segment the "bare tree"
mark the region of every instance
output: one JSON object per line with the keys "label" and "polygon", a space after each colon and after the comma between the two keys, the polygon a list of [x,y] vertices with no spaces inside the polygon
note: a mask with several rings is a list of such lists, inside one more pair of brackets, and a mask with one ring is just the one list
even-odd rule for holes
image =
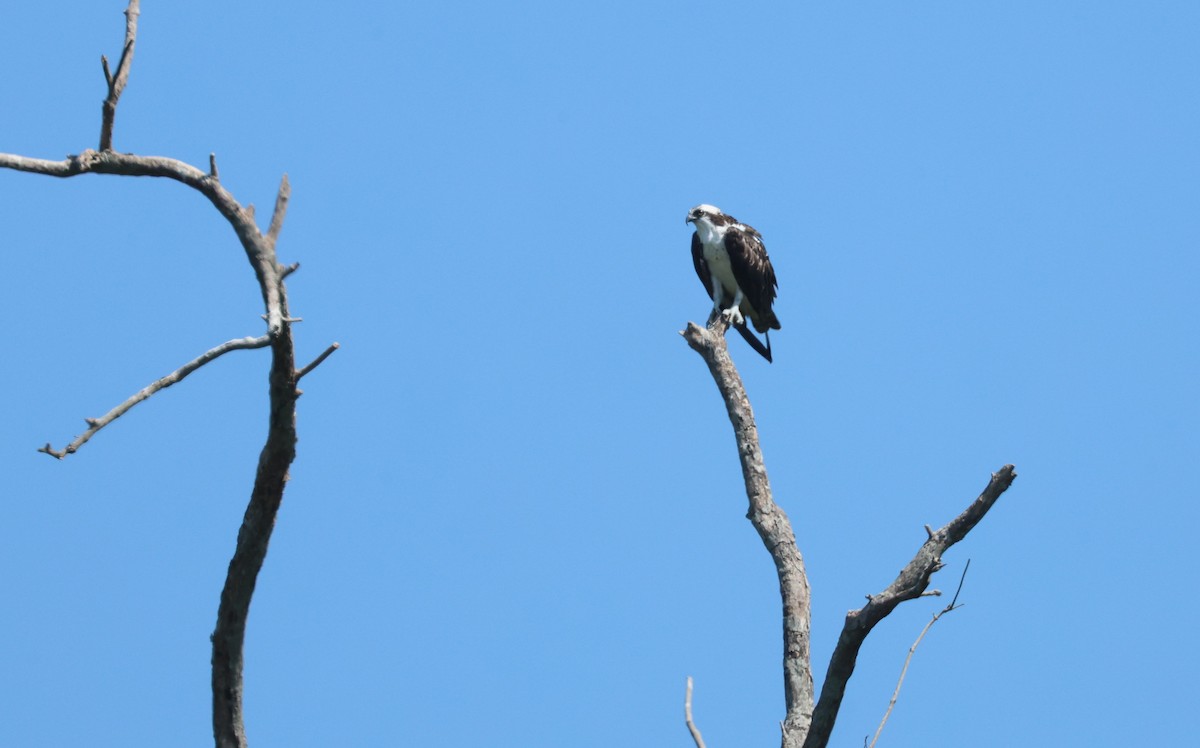
{"label": "bare tree", "polygon": [[[275,251],[291,193],[286,174],[282,179],[267,231],[258,228],[253,205],[239,203],[220,181],[215,155],[210,155],[207,171],[171,158],[118,153],[113,149],[114,123],[119,100],[128,82],[136,43],[140,1],[130,0],[127,8],[123,50],[114,72],[105,57],[100,58],[108,92],[103,103],[99,147],[57,161],[0,153],[0,168],[64,178],[87,174],[157,177],[178,181],[207,198],[232,227],[255,274],[264,303],[265,334],[221,343],[142,389],[98,419],[87,419],[87,430],[59,450],[47,444],[39,450],[61,460],[81,448],[90,438],[142,401],[230,351],[258,348],[270,348],[268,435],[259,457],[255,480],[222,591],[212,643],[213,730],[217,748],[241,748],[247,744],[243,716],[243,652],[247,617],[257,578],[263,564],[296,449],[295,415],[299,381],[338,348],[334,342],[309,364],[297,368],[290,313],[285,280],[299,265],[281,265]],[[748,397],[724,343],[727,323],[718,315],[704,328],[690,323],[682,335],[706,362],[722,396],[734,431],[749,503],[748,516],[775,562],[783,606],[785,718],[781,725],[783,748],[815,748],[827,745],[858,651],[871,629],[902,602],[926,595],[932,575],[942,567],[941,554],[966,536],[1017,477],[1012,464],[1001,468],[976,500],[939,531],[926,527],[929,537],[893,582],[859,609],[850,611],[832,656],[818,700],[815,695],[810,652],[810,592],[802,556],[786,513],[774,502]],[[685,705],[687,725],[698,748],[705,746],[691,715],[691,679]]]}
{"label": "bare tree", "polygon": [[246,746],[242,706],[243,680],[243,650],[248,613],[258,574],[262,567],[296,448],[295,415],[299,381],[337,348],[335,342],[307,366],[296,368],[292,325],[296,320],[289,316],[285,279],[298,265],[283,266],[277,261],[276,246],[286,213],[290,192],[286,174],[282,179],[268,229],[263,233],[256,223],[253,205],[241,205],[220,182],[215,155],[210,155],[207,172],[173,158],[134,155],[113,151],[113,129],[118,102],[127,84],[135,49],[140,0],[130,0],[127,8],[124,46],[114,73],[105,57],[100,57],[108,91],[103,104],[99,147],[56,161],[0,153],[0,168],[64,178],[88,173],[166,178],[186,185],[206,197],[233,228],[256,276],[265,308],[266,334],[221,343],[172,373],[153,382],[98,419],[87,419],[88,429],[60,450],[46,445],[39,450],[60,459],[75,452],[94,435],[139,402],[186,377],[191,372],[232,350],[269,347],[270,351],[268,433],[259,460],[252,490],[222,591],[212,643],[213,730],[217,748],[230,748]]}
{"label": "bare tree", "polygon": [[[748,516],[775,563],[781,593],[784,640],[783,668],[786,714],[782,724],[782,748],[822,748],[828,744],[858,652],[870,630],[902,602],[937,592],[927,592],[932,575],[942,568],[941,554],[964,537],[980,521],[1017,476],[1013,465],[1006,465],[993,475],[984,490],[962,513],[937,531],[925,526],[928,538],[892,583],[878,594],[869,595],[864,607],[848,612],[828,667],[818,701],[815,697],[810,650],[811,598],[803,559],[786,513],[774,502],[748,397],[724,343],[729,321],[715,313],[704,328],[690,322],[682,334],[690,347],[703,357],[723,399],[733,428],[749,503]],[[691,715],[691,684],[689,679],[686,707],[687,725],[698,747],[703,747]]]}

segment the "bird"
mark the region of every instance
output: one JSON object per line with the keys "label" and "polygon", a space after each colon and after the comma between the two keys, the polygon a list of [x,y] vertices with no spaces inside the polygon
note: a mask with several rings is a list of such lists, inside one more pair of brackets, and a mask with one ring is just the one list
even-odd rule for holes
{"label": "bird", "polygon": [[[695,226],[691,244],[693,260],[697,274],[713,302],[713,317],[718,314],[729,320],[751,347],[768,361],[772,361],[769,330],[782,328],[772,308],[776,295],[777,279],[761,236],[753,227],[739,222],[713,205],[700,204],[688,211],[686,222]],[[765,345],[747,328],[746,319],[767,339]]]}

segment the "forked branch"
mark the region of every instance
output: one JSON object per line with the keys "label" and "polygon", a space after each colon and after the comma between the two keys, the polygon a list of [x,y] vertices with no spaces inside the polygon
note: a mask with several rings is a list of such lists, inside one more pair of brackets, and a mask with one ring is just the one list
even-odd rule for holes
{"label": "forked branch", "polygon": [[822,748],[827,745],[845,692],[846,685],[854,670],[859,649],[872,628],[904,601],[922,596],[935,572],[942,568],[941,556],[948,549],[961,540],[978,524],[999,498],[1011,485],[1017,475],[1014,466],[1009,464],[994,473],[982,493],[959,515],[929,537],[893,582],[878,595],[869,596],[867,604],[847,614],[843,628],[832,656],[813,717],[805,748]]}
{"label": "forked branch", "polygon": [[[330,354],[334,345],[306,368],[297,370],[284,278],[298,266],[280,266],[275,249],[286,211],[290,189],[286,176],[282,181],[270,226],[265,235],[255,224],[253,206],[240,204],[219,180],[215,155],[210,155],[208,172],[176,159],[119,153],[112,149],[112,133],[117,105],[129,77],[136,41],[139,1],[130,0],[126,12],[126,31],[122,54],[115,73],[102,57],[107,92],[103,107],[99,151],[88,150],[56,161],[0,153],[0,168],[65,178],[88,173],[170,178],[204,195],[232,226],[256,275],[264,303],[268,334],[243,347],[256,347],[261,339],[270,349],[268,434],[261,452],[251,494],[222,592],[212,644],[213,729],[217,748],[245,748],[242,693],[243,650],[249,606],[264,559],[295,452],[295,406],[298,395],[297,380]],[[140,393],[104,418],[88,424],[96,430],[145,397]],[[180,370],[176,382],[189,372]]]}
{"label": "forked branch", "polygon": [[893,584],[878,595],[868,597],[868,603],[860,610],[850,612],[836,647],[818,701],[815,705],[810,655],[810,593],[803,560],[787,515],[773,501],[751,408],[743,384],[729,356],[724,337],[730,324],[720,315],[713,316],[705,328],[690,322],[682,334],[689,346],[702,355],[723,398],[734,431],[750,508],[748,516],[775,562],[783,607],[785,700],[787,711],[782,726],[782,748],[822,748],[827,744],[861,644],[872,628],[902,602],[926,595],[931,575],[942,567],[941,554],[964,537],[977,524],[1017,476],[1012,465],[1007,465],[994,475],[982,494],[961,514],[938,531],[926,528],[928,539]]}
{"label": "forked branch", "polygon": [[112,149],[113,129],[117,105],[127,83],[132,62],[136,40],[138,19],[140,14],[139,0],[131,0],[125,12],[126,18],[126,30],[122,53],[120,57],[115,75],[110,70],[107,58],[102,55],[100,59],[108,88],[108,93],[103,103],[102,112],[102,126],[98,150],[107,151]]}
{"label": "forked branch", "polygon": [[942,616],[957,609],[962,606],[957,603],[970,563],[969,558],[964,567],[956,592],[950,603],[941,610],[933,615],[930,621],[924,626],[919,635],[909,649],[903,665],[902,670],[884,715],[868,747],[874,748],[898,700],[899,694],[916,650],[932,627]]}

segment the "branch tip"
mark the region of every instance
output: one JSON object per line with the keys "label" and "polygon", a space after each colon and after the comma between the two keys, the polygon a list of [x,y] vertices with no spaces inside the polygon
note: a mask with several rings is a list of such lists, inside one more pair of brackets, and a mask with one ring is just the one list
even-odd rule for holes
{"label": "branch tip", "polygon": [[964,583],[966,574],[969,569],[970,559],[968,558],[964,567],[958,586],[950,604],[950,608],[954,608]]}
{"label": "branch tip", "polygon": [[306,366],[296,371],[295,378],[297,382],[314,369],[337,350],[340,348],[340,343],[334,342],[322,352],[319,356]]}
{"label": "branch tip", "polygon": [[[869,746],[871,748],[875,745],[895,705],[909,666],[917,648],[933,625],[944,615],[963,606],[955,604],[965,579],[966,567],[960,578],[958,589],[950,603],[940,611],[934,614],[909,649],[900,675],[889,704]],[[966,566],[969,567],[969,559]],[[933,591],[940,595],[939,591]]]}
{"label": "branch tip", "polygon": [[209,157],[209,161],[210,169],[209,174],[212,179],[219,181],[219,175],[215,153],[216,152],[210,152]]}
{"label": "branch tip", "polygon": [[290,199],[290,183],[287,174],[283,173],[267,235],[267,239],[274,245],[281,230],[286,213],[288,203]]}
{"label": "branch tip", "polygon": [[687,680],[685,700],[685,723],[690,733],[697,748],[705,748],[705,744],[699,730],[694,723],[692,712],[692,703],[693,681],[692,677],[688,675]]}

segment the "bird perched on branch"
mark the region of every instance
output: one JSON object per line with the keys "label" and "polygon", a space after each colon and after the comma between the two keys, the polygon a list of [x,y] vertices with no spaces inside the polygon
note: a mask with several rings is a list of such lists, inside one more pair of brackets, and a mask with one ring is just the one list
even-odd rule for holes
{"label": "bird perched on branch", "polygon": [[[782,328],[772,308],[777,286],[776,276],[759,232],[711,205],[702,204],[690,209],[685,222],[694,224],[695,230],[692,239],[692,254],[696,272],[713,301],[713,315],[722,314],[751,346],[768,361],[772,361],[769,330]],[[767,339],[765,345],[747,328],[746,319]]]}

